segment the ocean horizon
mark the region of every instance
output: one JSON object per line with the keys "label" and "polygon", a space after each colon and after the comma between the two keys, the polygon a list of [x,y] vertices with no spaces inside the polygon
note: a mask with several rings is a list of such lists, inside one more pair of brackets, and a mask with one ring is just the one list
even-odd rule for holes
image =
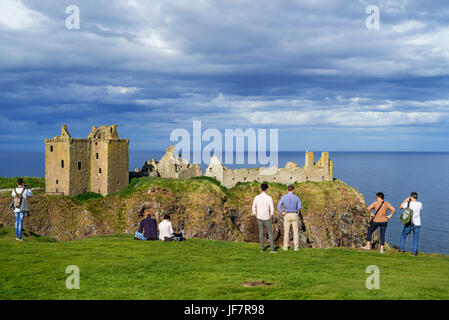
{"label": "ocean horizon", "polygon": [[[343,152],[331,152],[330,157],[334,164],[334,177],[357,189],[364,197],[367,205],[374,201],[376,192],[384,192],[386,198],[397,210],[395,215],[388,224],[386,239],[392,246],[398,246],[402,225],[399,220],[400,212],[398,208],[400,204],[413,191],[419,193],[419,199],[423,204],[422,225],[419,250],[423,252],[433,252],[449,254],[449,196],[449,169],[446,165],[449,161],[449,152],[385,152],[369,151],[355,152],[351,151]],[[45,152],[0,152],[0,176],[5,177],[25,176],[44,177],[45,171]],[[142,167],[146,160],[159,159],[164,155],[166,151],[130,151],[130,171]],[[283,167],[287,161],[294,161],[300,166],[304,166],[305,151],[279,151],[278,167]],[[230,168],[259,167],[259,164],[224,164]],[[407,241],[407,250],[411,250],[411,235]],[[315,162],[319,160],[321,152],[315,152]],[[207,164],[201,164],[201,170],[205,171]]]}

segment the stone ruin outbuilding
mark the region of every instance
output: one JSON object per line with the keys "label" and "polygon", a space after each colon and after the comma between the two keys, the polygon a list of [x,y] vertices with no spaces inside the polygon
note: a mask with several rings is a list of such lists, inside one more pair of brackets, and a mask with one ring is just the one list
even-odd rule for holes
{"label": "stone ruin outbuilding", "polygon": [[[174,179],[188,179],[193,177],[202,176],[203,174],[200,166],[196,164],[192,164],[186,159],[181,158],[181,156],[176,157],[175,152],[175,146],[171,146],[166,150],[166,154],[158,161],[153,158],[152,161],[147,161],[142,168],[140,176],[160,177]],[[138,176],[137,173],[133,175]]]}
{"label": "stone ruin outbuilding", "polygon": [[305,157],[305,167],[298,167],[295,162],[288,162],[284,168],[270,167],[235,169],[230,169],[224,166],[216,155],[213,156],[205,173],[205,176],[211,177],[219,181],[224,187],[231,188],[239,182],[254,182],[252,181],[280,183],[287,185],[297,182],[314,181],[333,181],[333,162],[330,160],[328,152],[322,152],[321,158],[315,165],[313,152],[306,152]]}

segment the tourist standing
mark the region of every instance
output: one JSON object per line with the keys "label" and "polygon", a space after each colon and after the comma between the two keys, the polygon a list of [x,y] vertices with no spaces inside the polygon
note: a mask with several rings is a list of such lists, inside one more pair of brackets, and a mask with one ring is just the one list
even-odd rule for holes
{"label": "tourist standing", "polygon": [[[378,228],[380,228],[380,253],[384,253],[385,235],[389,219],[393,216],[396,210],[390,203],[384,200],[384,193],[380,192],[376,194],[376,201],[371,204],[367,209],[371,214],[372,219],[368,230],[367,239],[367,245],[362,248],[370,250],[371,246],[372,233]],[[374,215],[371,211],[375,210]],[[387,215],[389,211],[392,212],[388,215]]]}
{"label": "tourist standing", "polygon": [[23,221],[25,217],[29,215],[29,206],[28,202],[27,197],[32,197],[32,193],[28,186],[24,184],[22,177],[17,180],[17,188],[13,188],[12,195],[13,199],[10,205],[10,209],[14,211],[15,219],[15,226],[16,240],[23,241],[22,234]]}
{"label": "tourist standing", "polygon": [[299,213],[302,207],[300,197],[299,197],[293,193],[294,188],[293,184],[287,187],[288,192],[286,195],[282,196],[278,205],[278,211],[283,215],[284,219],[284,239],[283,250],[288,250],[288,246],[290,238],[289,234],[290,232],[290,226],[292,226],[293,232],[294,250],[297,251],[299,250]]}
{"label": "tourist standing", "polygon": [[266,229],[268,234],[270,245],[270,253],[277,253],[274,247],[272,225],[271,220],[274,214],[273,198],[266,193],[268,186],[265,182],[261,186],[261,193],[255,197],[252,207],[252,214],[256,216],[257,218],[259,233],[259,239],[262,253],[265,250],[264,243],[264,228]]}
{"label": "tourist standing", "polygon": [[401,235],[400,244],[400,248],[399,252],[404,254],[405,250],[406,238],[413,231],[413,240],[412,255],[415,256],[418,254],[418,249],[419,235],[421,227],[421,219],[420,215],[423,209],[422,203],[418,201],[418,195],[416,192],[412,192],[410,197],[406,198],[403,202],[400,207],[402,209],[406,209],[408,205],[413,212],[413,216],[409,224],[404,225]]}

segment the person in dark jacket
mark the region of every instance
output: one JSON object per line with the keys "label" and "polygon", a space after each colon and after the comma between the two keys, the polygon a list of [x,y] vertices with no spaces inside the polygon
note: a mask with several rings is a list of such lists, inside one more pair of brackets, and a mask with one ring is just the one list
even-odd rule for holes
{"label": "person in dark jacket", "polygon": [[158,240],[157,226],[157,222],[154,218],[154,214],[150,213],[150,211],[145,209],[144,213],[144,217],[145,217],[140,223],[138,231],[135,234],[135,239],[138,240]]}
{"label": "person in dark jacket", "polygon": [[29,212],[29,207],[27,198],[32,197],[32,193],[28,186],[24,185],[24,182],[22,178],[18,178],[17,183],[18,187],[13,189],[12,194],[13,199],[10,204],[9,208],[14,211],[15,219],[15,224],[16,240],[23,241],[22,236],[22,229],[24,217],[28,216]]}

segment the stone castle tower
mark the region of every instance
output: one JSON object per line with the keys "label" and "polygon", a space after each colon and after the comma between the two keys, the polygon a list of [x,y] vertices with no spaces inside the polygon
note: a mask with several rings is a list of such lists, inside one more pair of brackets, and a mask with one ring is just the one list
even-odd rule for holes
{"label": "stone castle tower", "polygon": [[45,188],[47,193],[68,195],[72,196],[87,192],[93,192],[105,195],[118,191],[129,184],[129,139],[119,139],[116,125],[109,126],[93,127],[87,139],[73,139],[69,133],[65,124],[61,130],[61,135],[54,138],[45,140]]}

